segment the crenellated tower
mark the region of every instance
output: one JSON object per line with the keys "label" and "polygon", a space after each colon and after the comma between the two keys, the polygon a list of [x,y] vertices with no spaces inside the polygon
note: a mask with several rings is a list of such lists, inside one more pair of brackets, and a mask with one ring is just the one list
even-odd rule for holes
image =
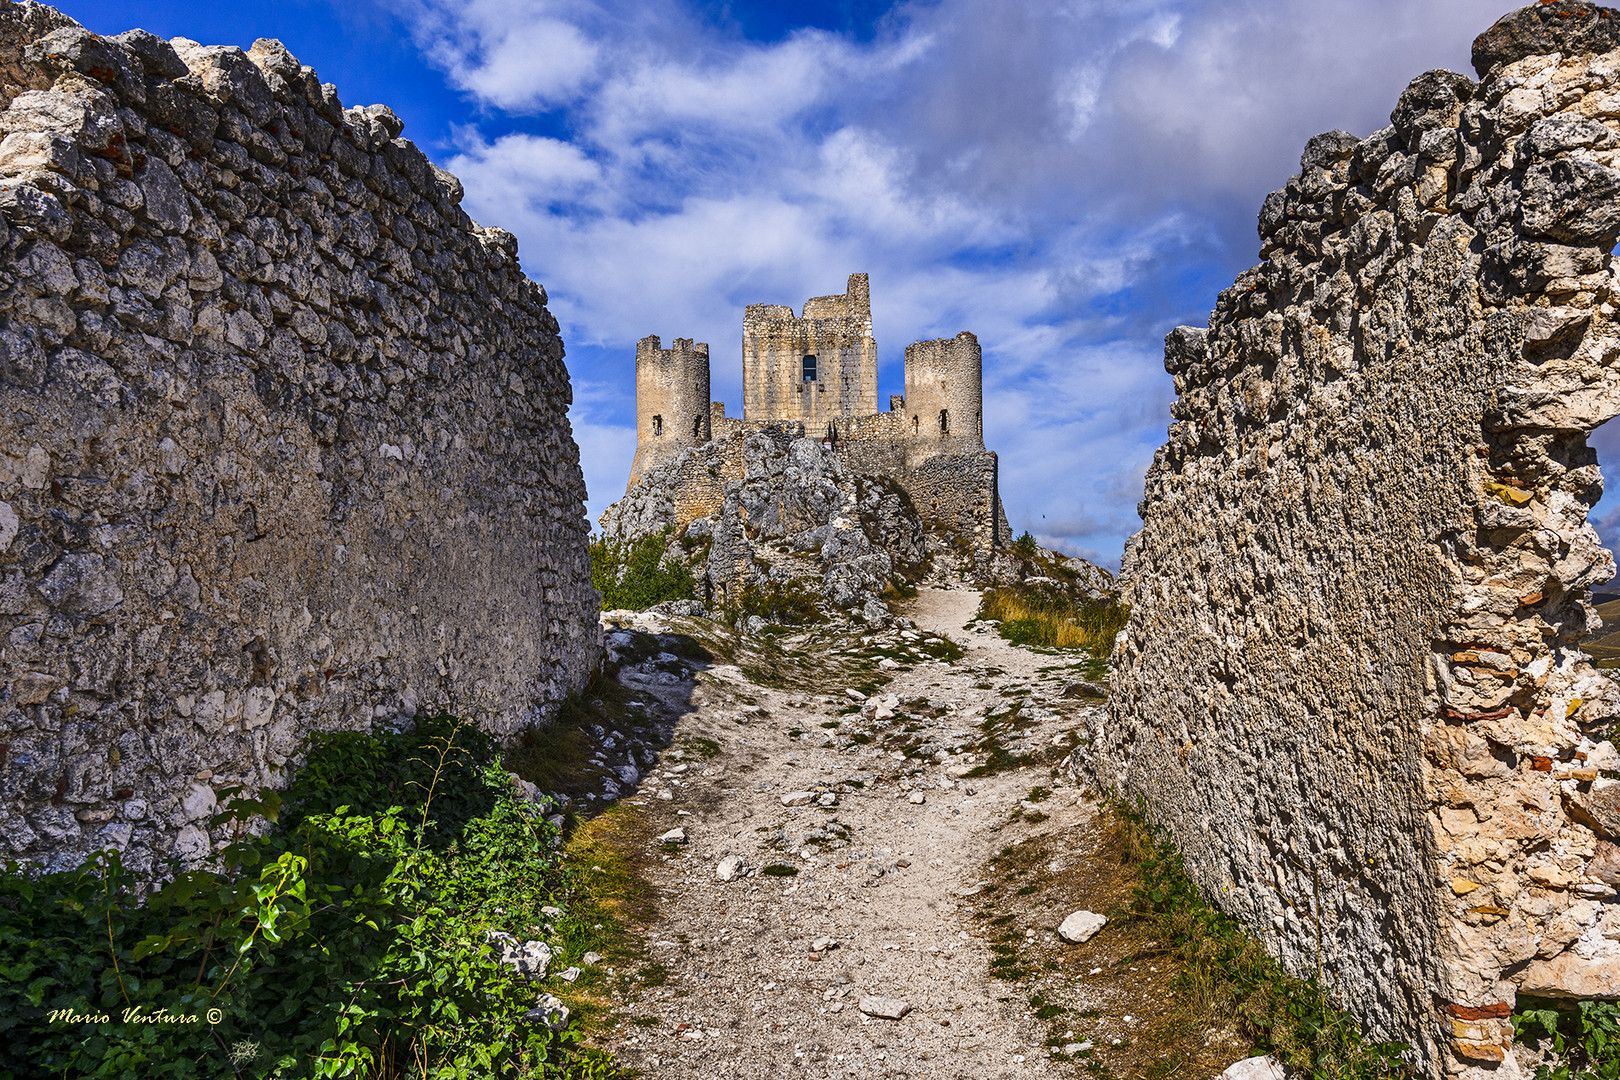
{"label": "crenellated tower", "polygon": [[633,487],[646,472],[678,456],[683,449],[704,444],[711,439],[709,344],[677,338],[667,350],[655,334],[638,341],[636,364],[637,447],[628,484]]}
{"label": "crenellated tower", "polygon": [[905,355],[904,435],[908,442],[908,459],[914,461],[933,454],[978,452],[984,449],[982,418],[982,351],[976,336],[965,330],[952,338],[919,341],[908,346]]}
{"label": "crenellated tower", "polygon": [[840,419],[878,413],[876,344],[872,334],[868,276],[858,272],[849,276],[845,294],[810,298],[799,317],[786,305],[752,304],[746,308],[743,334],[744,416],[746,420],[800,421],[813,435],[822,435]]}

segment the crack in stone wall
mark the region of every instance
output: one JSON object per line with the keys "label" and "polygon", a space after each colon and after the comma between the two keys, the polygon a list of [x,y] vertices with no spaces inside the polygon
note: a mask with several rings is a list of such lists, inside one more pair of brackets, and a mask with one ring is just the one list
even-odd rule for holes
{"label": "crack in stone wall", "polygon": [[1133,617],[1118,647],[1110,715],[1092,734],[1088,765],[1102,783],[1144,801],[1173,834],[1200,884],[1300,975],[1313,974],[1377,1036],[1411,1042],[1425,1069],[1465,1076],[1519,1076],[1508,1016],[1519,994],[1620,998],[1620,759],[1610,738],[1620,694],[1577,648],[1598,625],[1587,587],[1611,578],[1615,563],[1585,519],[1603,484],[1587,434],[1620,411],[1619,291],[1612,251],[1620,232],[1620,12],[1568,0],[1516,10],[1474,42],[1478,83],[1452,72],[1426,72],[1403,92],[1387,127],[1363,139],[1334,131],[1308,141],[1298,175],[1266,199],[1259,218],[1262,261],[1221,294],[1207,329],[1180,328],[1167,337],[1165,365],[1175,379],[1174,423],[1147,476],[1142,530],[1128,545],[1124,573]]}
{"label": "crack in stone wall", "polygon": [[437,700],[473,706],[498,737],[545,720],[582,683],[600,648],[589,568],[583,480],[566,412],[571,396],[561,340],[542,288],[522,275],[511,234],[474,224],[460,208],[461,184],[425,159],[387,107],[350,108],[274,40],[245,51],[134,32],[101,38],[47,7],[0,6],[0,482],[0,827],[9,855],[66,867],[95,847],[116,847],[139,873],[161,872],[165,857],[199,860],[220,837],[207,829],[219,786],[277,784],[309,731],[390,724]]}

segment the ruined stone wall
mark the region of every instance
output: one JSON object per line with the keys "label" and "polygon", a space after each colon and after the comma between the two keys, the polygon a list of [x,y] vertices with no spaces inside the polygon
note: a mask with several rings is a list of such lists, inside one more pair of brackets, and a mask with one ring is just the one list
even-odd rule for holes
{"label": "ruined stone wall", "polygon": [[1221,294],[1207,330],[1179,329],[1167,339],[1166,363],[1179,393],[1168,438],[1148,473],[1142,530],[1128,546],[1124,571],[1133,618],[1118,647],[1109,718],[1093,734],[1090,765],[1103,783],[1140,799],[1171,829],[1198,881],[1300,975],[1318,972],[1376,1035],[1414,1042],[1426,1067],[1468,1076],[1518,1076],[1507,1017],[1519,994],[1620,998],[1620,758],[1610,740],[1620,695],[1576,647],[1597,625],[1587,588],[1615,571],[1585,518],[1602,485],[1587,433],[1620,411],[1615,247],[1620,218],[1620,12],[1561,0],[1515,11],[1474,43],[1481,83],[1445,71],[1421,75],[1398,100],[1390,126],[1362,140],[1337,131],[1310,140],[1297,175],[1261,211],[1262,262]]}
{"label": "ruined stone wall", "polygon": [[250,53],[134,32],[102,39],[46,8],[0,4],[0,294],[0,792],[0,830],[8,856],[72,863],[91,847],[116,846],[138,871],[205,855],[218,786],[277,784],[308,731],[389,723],[436,699],[483,699],[497,736],[543,719],[584,680],[598,646],[580,468],[566,413],[570,393],[560,337],[541,288],[522,275],[510,234],[477,226],[459,209],[460,183],[428,163],[387,108],[351,109],[276,42],[258,41]]}
{"label": "ruined stone wall", "polygon": [[712,438],[709,351],[707,343],[694,343],[692,339],[676,339],[668,350],[660,347],[660,340],[655,334],[638,341],[636,360],[637,449],[633,460],[629,483],[633,486],[646,471],[676,457],[683,448],[701,445]]}
{"label": "ruined stone wall", "polygon": [[[806,303],[803,317],[795,317],[791,308],[781,305],[757,304],[746,307],[743,332],[744,418],[755,421],[803,422],[814,436],[825,432],[827,424],[845,417],[877,413],[877,356],[872,331],[868,280],[866,274],[851,274],[844,296],[816,297]],[[803,359],[807,354],[817,357],[814,381],[803,379]]]}

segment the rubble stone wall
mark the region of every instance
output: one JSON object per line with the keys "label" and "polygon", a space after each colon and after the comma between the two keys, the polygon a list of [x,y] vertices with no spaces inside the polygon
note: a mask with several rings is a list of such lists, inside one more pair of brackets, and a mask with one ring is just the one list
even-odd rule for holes
{"label": "rubble stone wall", "polygon": [[309,731],[390,723],[437,699],[483,706],[488,729],[502,737],[543,719],[584,680],[599,648],[580,469],[566,411],[571,395],[557,326],[540,287],[522,275],[511,235],[474,224],[458,206],[461,184],[429,163],[385,106],[351,109],[276,42],[259,40],[248,53],[140,32],[100,38],[46,7],[5,4],[0,11],[0,449],[0,831],[7,855],[69,865],[93,847],[116,846],[138,871],[207,854],[218,787],[275,784]]}
{"label": "rubble stone wall", "polygon": [[1620,411],[1619,281],[1611,251],[1620,235],[1620,12],[1564,0],[1514,11],[1474,43],[1479,83],[1449,71],[1423,74],[1399,97],[1390,126],[1362,139],[1335,131],[1309,141],[1297,176],[1264,201],[1261,262],[1221,295],[1207,327],[1171,333],[1165,359],[1178,393],[1168,439],[1148,473],[1142,530],[1128,546],[1124,570],[1132,619],[1118,646],[1109,719],[1093,733],[1090,764],[1101,781],[1145,803],[1169,827],[1201,885],[1300,974],[1317,974],[1378,1036],[1412,1042],[1427,1068],[1468,1076],[1518,1077],[1508,1014],[1521,994],[1620,999],[1620,759],[1611,740],[1620,694],[1577,648],[1598,625],[1587,591],[1616,568],[1586,519],[1603,486],[1587,434]]}

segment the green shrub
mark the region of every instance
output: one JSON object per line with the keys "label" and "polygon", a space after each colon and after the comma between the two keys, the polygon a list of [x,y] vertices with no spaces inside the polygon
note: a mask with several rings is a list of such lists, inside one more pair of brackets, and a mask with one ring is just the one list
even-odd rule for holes
{"label": "green shrub", "polygon": [[1034,558],[1037,553],[1037,542],[1030,532],[1027,530],[1014,540],[1011,546],[1014,552],[1024,558]]}
{"label": "green shrub", "polygon": [[768,581],[763,586],[753,583],[746,585],[728,613],[732,621],[739,617],[758,616],[773,624],[784,625],[800,625],[818,622],[822,617],[817,601],[818,591],[796,580],[786,582]]}
{"label": "green shrub", "polygon": [[1521,998],[1513,1018],[1515,1039],[1539,1050],[1551,1051],[1554,1063],[1538,1066],[1535,1080],[1620,1080],[1620,1003],[1588,1000],[1575,1002]]}
{"label": "green shrub", "polygon": [[627,542],[600,536],[591,541],[592,583],[603,595],[603,610],[621,609],[642,610],[664,601],[691,599],[695,597],[696,581],[689,566],[665,555],[668,530]]}
{"label": "green shrub", "polygon": [[[312,739],[308,763],[282,796],[250,801],[227,789],[215,826],[235,824],[238,837],[221,855],[218,869],[180,872],[144,901],[115,852],[101,853],[73,872],[38,874],[11,862],[0,875],[0,1079],[42,1076],[114,1078],[454,1076],[607,1077],[617,1073],[607,1056],[582,1048],[577,1025],[557,1033],[522,1019],[537,997],[534,985],[500,964],[485,935],[493,929],[532,936],[542,923],[541,904],[566,902],[577,891],[560,858],[560,837],[535,805],[517,799],[487,737],[453,717],[440,714],[402,735],[333,734]],[[264,836],[250,835],[241,826],[259,817]],[[142,1021],[165,1010],[176,1022]]]}

